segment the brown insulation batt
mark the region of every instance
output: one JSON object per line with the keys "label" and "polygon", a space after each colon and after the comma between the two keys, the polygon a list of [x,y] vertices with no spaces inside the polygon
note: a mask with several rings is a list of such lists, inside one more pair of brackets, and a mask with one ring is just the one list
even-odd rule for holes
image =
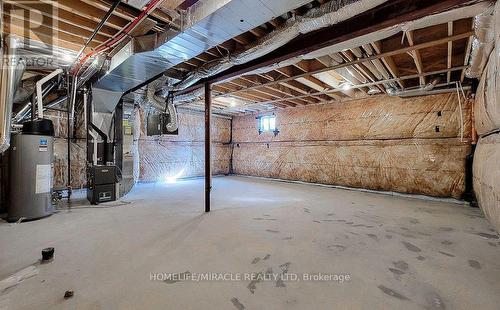
{"label": "brown insulation batt", "polygon": [[275,111],[277,126],[280,132],[276,137],[271,133],[258,134],[256,115],[235,117],[233,121],[234,132],[233,173],[259,176],[400,192],[459,198],[464,191],[465,157],[470,151],[469,141],[470,133],[470,103],[464,103],[462,112],[464,119],[464,140],[460,141],[460,112],[456,93],[403,99],[395,97],[379,96],[348,102],[280,110]]}
{"label": "brown insulation batt", "polygon": [[496,56],[492,55],[488,60],[488,64],[483,73],[476,96],[476,102],[474,108],[474,115],[477,131],[480,136],[490,132],[500,127],[500,74],[497,63],[499,60],[500,56]]}
{"label": "brown insulation batt", "polygon": [[[71,187],[75,189],[86,187],[86,153],[85,140],[78,140],[76,143],[71,142]],[[67,140],[62,138],[55,138],[54,143],[54,188],[59,189],[66,188],[67,184],[67,167],[68,163],[67,158]]]}
{"label": "brown insulation batt", "polygon": [[483,136],[486,134],[500,129],[500,74],[499,70],[500,58],[500,2],[496,2],[493,22],[488,31],[494,31],[495,47],[488,60],[488,63],[481,77],[480,84],[477,93],[477,98],[474,110],[474,116],[476,128],[478,133],[481,137],[478,142],[474,157],[473,168],[473,183],[474,189],[479,205],[489,219],[500,233],[500,133]]}
{"label": "brown insulation batt", "polygon": [[[204,175],[204,115],[200,113],[187,111],[180,111],[178,115],[179,129],[179,135],[167,135],[148,137],[145,134],[145,113],[141,110],[141,136],[139,140],[139,155],[140,175],[139,180],[148,182],[157,181],[165,181],[166,177],[187,177],[200,176]],[[229,173],[231,153],[231,148],[229,144],[231,137],[231,120],[225,118],[213,117],[212,129],[213,169],[213,174],[225,174]]]}
{"label": "brown insulation batt", "polygon": [[435,196],[460,198],[464,188],[464,159],[469,151],[469,146],[454,139],[445,140],[418,140],[396,141],[392,140],[386,141],[319,142],[281,143],[274,143],[268,147],[264,144],[244,143],[234,148],[234,172],[238,174],[259,176],[291,180],[299,180],[308,182],[339,185],[352,187],[420,194]]}
{"label": "brown insulation batt", "polygon": [[500,232],[500,132],[480,139],[477,145],[474,157],[473,170],[473,174],[474,188],[479,204],[486,215],[496,228]]}
{"label": "brown insulation batt", "polygon": [[[67,116],[66,112],[54,111],[47,111],[44,115],[53,122],[55,131],[54,150],[54,176],[53,180],[54,184],[54,188],[59,189],[66,188],[68,184],[67,171],[67,166],[68,162],[67,157]],[[78,117],[77,129],[76,133],[77,137],[76,143],[73,139],[70,148],[71,152],[71,186],[73,189],[86,187],[86,152],[85,141],[86,133],[83,116],[83,112],[82,110]]]}
{"label": "brown insulation batt", "polygon": [[[427,96],[404,99],[397,97],[379,96],[353,101],[281,110],[275,111],[277,126],[281,133],[276,137],[271,133],[258,134],[256,115],[234,117],[233,132],[234,143],[241,142],[298,141],[324,141],[386,139],[429,138],[454,138],[460,136],[460,118],[457,95],[454,93],[448,94]],[[463,103],[464,136],[469,138],[471,129],[470,112],[470,104]],[[440,128],[436,133],[436,126]]]}

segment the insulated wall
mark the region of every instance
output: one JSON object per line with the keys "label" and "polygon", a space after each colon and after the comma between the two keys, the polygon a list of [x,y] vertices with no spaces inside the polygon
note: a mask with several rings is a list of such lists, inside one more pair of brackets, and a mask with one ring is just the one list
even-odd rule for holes
{"label": "insulated wall", "polygon": [[[465,157],[470,151],[470,103],[462,101],[462,110],[460,110],[457,95],[453,93],[403,99],[396,97],[378,96],[342,103],[335,103],[275,111],[277,126],[280,132],[277,136],[270,132],[259,134],[256,115],[234,117],[233,122],[233,172],[237,174],[267,177],[381,190],[459,198],[464,191],[465,169]],[[461,127],[460,111],[464,121]],[[462,129],[464,138],[460,139]]]}
{"label": "insulated wall", "polygon": [[489,54],[487,64],[482,74],[477,92],[474,113],[475,124],[480,137],[475,151],[473,167],[473,173],[474,189],[479,205],[499,232],[500,230],[500,100],[500,6],[500,2],[497,2],[492,17],[492,21],[486,29],[480,29],[483,31],[494,34],[494,44],[493,49]]}
{"label": "insulated wall", "polygon": [[[164,181],[169,177],[184,178],[204,175],[204,114],[191,111],[180,111],[178,115],[179,129],[179,135],[165,135],[148,137],[145,133],[146,124],[144,111],[140,110],[138,114],[141,120],[141,127],[140,137],[138,141],[139,164],[139,172],[138,181],[153,182],[160,181]],[[229,174],[231,151],[230,143],[231,135],[231,120],[214,116],[212,119],[212,130],[213,174]]]}
{"label": "insulated wall", "polygon": [[[54,189],[66,189],[68,185],[68,168],[67,121],[67,112],[48,111],[44,113],[44,117],[53,121],[55,131],[54,148]],[[71,186],[74,190],[86,187],[86,133],[82,115],[79,114],[76,134],[76,138],[71,140],[70,144],[71,162]]]}

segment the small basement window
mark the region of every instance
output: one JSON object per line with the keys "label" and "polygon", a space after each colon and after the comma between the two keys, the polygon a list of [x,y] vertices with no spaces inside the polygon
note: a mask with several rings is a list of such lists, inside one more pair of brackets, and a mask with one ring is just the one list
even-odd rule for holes
{"label": "small basement window", "polygon": [[264,132],[275,131],[276,129],[276,117],[273,115],[269,116],[265,116],[261,117],[258,119],[259,123],[259,132]]}

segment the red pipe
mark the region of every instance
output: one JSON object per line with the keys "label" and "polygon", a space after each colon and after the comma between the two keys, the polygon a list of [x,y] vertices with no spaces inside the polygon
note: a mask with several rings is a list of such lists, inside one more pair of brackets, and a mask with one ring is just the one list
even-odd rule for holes
{"label": "red pipe", "polygon": [[104,52],[108,50],[117,44],[136,27],[138,23],[142,21],[149,13],[161,0],[151,0],[144,9],[139,16],[135,19],[126,27],[115,37],[110,39],[96,48],[95,50],[88,53],[80,60],[75,68],[72,73],[75,76],[77,76],[83,64],[91,57],[99,53]]}

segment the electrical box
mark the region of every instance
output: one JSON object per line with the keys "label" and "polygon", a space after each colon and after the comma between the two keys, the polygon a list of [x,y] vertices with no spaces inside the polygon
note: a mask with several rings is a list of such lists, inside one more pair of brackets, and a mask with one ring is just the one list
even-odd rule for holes
{"label": "electrical box", "polygon": [[163,135],[178,135],[178,129],[172,132],[168,131],[167,126],[171,120],[171,115],[164,113],[150,113],[147,118],[147,136]]}

